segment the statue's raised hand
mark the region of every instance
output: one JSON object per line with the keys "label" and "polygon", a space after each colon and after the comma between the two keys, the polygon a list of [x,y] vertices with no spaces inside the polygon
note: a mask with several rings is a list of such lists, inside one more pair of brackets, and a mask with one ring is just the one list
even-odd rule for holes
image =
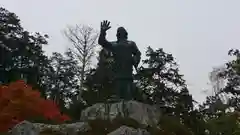
{"label": "statue's raised hand", "polygon": [[105,21],[101,22],[101,31],[106,31],[111,28],[110,23],[110,21],[104,20]]}

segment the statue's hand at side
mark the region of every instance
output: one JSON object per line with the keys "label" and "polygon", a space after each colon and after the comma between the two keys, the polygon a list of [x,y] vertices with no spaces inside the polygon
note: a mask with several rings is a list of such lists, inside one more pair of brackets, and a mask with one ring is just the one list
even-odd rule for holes
{"label": "statue's hand at side", "polygon": [[135,57],[137,56],[133,56],[133,66],[137,69],[139,63],[137,58]]}
{"label": "statue's hand at side", "polygon": [[110,23],[110,21],[104,20],[105,21],[101,22],[101,31],[107,32],[106,31],[111,28]]}

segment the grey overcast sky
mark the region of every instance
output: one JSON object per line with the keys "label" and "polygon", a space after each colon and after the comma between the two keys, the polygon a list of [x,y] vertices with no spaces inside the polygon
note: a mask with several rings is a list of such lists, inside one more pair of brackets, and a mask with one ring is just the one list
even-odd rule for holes
{"label": "grey overcast sky", "polygon": [[108,30],[108,40],[115,40],[116,27],[121,26],[125,26],[129,33],[129,39],[135,41],[143,53],[148,45],[154,48],[162,48],[167,52],[173,54],[180,66],[180,70],[184,75],[189,85],[190,91],[197,101],[203,101],[206,95],[202,92],[204,88],[207,88],[208,74],[212,69],[212,67],[221,65],[230,59],[227,55],[227,51],[231,48],[240,48],[240,15],[240,0],[0,0],[0,5],[17,14],[21,20],[23,27],[32,32],[37,32],[46,33],[50,36],[49,45],[45,49],[49,54],[53,51],[63,52],[68,44],[61,32],[67,25],[82,24],[86,24],[90,25],[94,28],[99,29],[100,20],[107,19],[112,22],[112,29]]}

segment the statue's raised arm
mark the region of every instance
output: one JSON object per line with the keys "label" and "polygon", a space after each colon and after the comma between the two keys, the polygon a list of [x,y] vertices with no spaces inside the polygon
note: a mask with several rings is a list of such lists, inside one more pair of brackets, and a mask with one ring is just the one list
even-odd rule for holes
{"label": "statue's raised arm", "polygon": [[106,40],[106,31],[110,29],[111,28],[110,23],[109,21],[105,20],[102,22],[101,21],[101,26],[100,35],[98,40],[98,44],[102,46],[104,48],[110,51],[112,51],[112,44]]}

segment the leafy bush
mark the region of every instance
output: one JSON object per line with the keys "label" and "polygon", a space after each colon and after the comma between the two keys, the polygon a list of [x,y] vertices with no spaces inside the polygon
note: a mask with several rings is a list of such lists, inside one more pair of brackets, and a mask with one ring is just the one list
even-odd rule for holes
{"label": "leafy bush", "polygon": [[8,85],[1,85],[0,88],[0,132],[4,132],[15,125],[16,124],[24,120],[35,121],[40,119],[45,120],[54,121],[52,122],[60,123],[70,119],[69,117],[63,114],[59,111],[58,107],[53,101],[45,99],[40,97],[40,95],[39,91],[35,90],[34,90],[23,81],[18,81],[11,83]]}

